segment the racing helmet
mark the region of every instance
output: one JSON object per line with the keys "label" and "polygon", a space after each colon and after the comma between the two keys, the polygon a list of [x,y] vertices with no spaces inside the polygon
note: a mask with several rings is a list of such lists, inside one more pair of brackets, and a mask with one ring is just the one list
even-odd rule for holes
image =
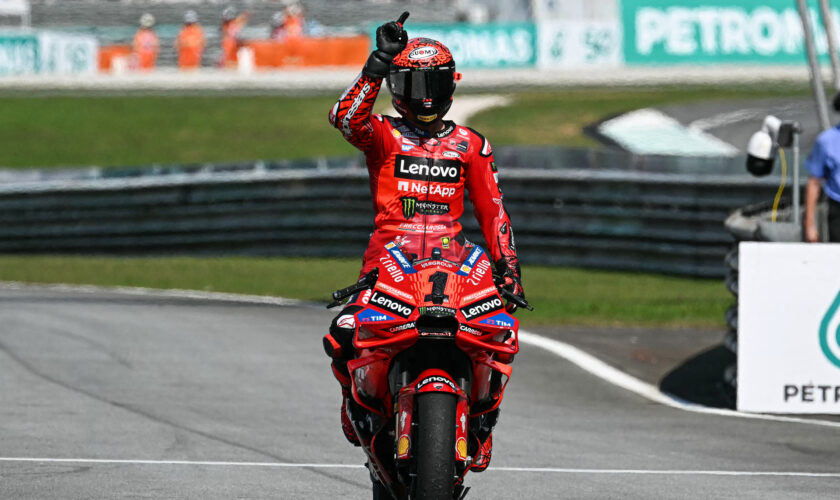
{"label": "racing helmet", "polygon": [[198,22],[198,15],[195,10],[187,10],[184,16],[184,23],[187,24],[194,24]]}
{"label": "racing helmet", "polygon": [[456,85],[456,81],[460,79],[460,74],[456,73],[454,60],[448,48],[438,41],[427,38],[414,38],[408,41],[404,49],[394,57],[390,67],[387,81],[388,87],[393,97],[394,108],[407,118],[412,116],[422,123],[430,123],[443,117],[448,111],[452,103],[452,98]]}

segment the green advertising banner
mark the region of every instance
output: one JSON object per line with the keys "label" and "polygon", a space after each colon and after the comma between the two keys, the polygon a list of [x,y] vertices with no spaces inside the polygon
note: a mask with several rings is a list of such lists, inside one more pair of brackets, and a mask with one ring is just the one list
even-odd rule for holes
{"label": "green advertising banner", "polygon": [[0,76],[31,74],[37,73],[40,65],[40,60],[37,35],[26,35],[4,34],[0,33]]}
{"label": "green advertising banner", "polygon": [[[628,65],[704,64],[733,63],[784,64],[801,64],[806,60],[802,25],[795,0],[742,0],[735,2],[731,0],[621,0],[625,59]],[[827,53],[827,41],[816,0],[809,0],[818,51],[824,57]],[[838,11],[834,10],[832,17],[837,27]]]}
{"label": "green advertising banner", "polygon": [[[407,23],[406,27],[409,37],[426,37],[438,40],[445,44],[452,52],[458,68],[494,68],[527,67],[535,66],[537,57],[537,34],[535,25],[531,23],[450,24]],[[371,37],[375,45],[375,27]]]}
{"label": "green advertising banner", "polygon": [[55,75],[78,74],[93,74],[98,70],[98,43],[94,37],[86,35],[77,35],[40,31],[16,31],[10,30],[0,32],[0,76],[30,75],[45,74]]}

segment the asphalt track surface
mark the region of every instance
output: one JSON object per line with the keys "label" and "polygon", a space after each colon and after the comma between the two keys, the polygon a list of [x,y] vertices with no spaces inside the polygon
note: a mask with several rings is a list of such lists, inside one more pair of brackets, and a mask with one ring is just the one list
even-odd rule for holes
{"label": "asphalt track surface", "polygon": [[[332,313],[311,306],[276,306],[205,300],[129,296],[112,293],[0,288],[0,499],[140,498],[195,499],[213,498],[286,499],[369,498],[369,483],[361,452],[345,442],[338,425],[339,395],[319,342]],[[755,420],[692,413],[658,404],[607,383],[543,349],[525,346],[517,359],[497,430],[493,462],[486,473],[467,475],[471,498],[503,499],[604,498],[835,498],[840,484],[840,429],[797,423]]]}

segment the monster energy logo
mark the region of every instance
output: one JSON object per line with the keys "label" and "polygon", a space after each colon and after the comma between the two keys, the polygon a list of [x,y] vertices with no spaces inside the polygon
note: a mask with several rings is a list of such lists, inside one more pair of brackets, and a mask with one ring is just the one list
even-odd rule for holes
{"label": "monster energy logo", "polygon": [[[819,334],[820,346],[824,354],[831,363],[840,368],[840,357],[838,357],[838,350],[832,350],[830,343],[830,336],[831,332],[830,324],[836,319],[840,319],[840,315],[838,315],[838,309],[840,309],[840,293],[839,293],[821,321]],[[834,339],[834,347],[840,347],[840,324],[835,324]]]}
{"label": "monster energy logo", "polygon": [[448,213],[450,208],[448,204],[429,201],[421,201],[414,197],[403,197],[401,198],[403,214],[406,219],[412,219],[417,213],[425,215],[442,215]]}

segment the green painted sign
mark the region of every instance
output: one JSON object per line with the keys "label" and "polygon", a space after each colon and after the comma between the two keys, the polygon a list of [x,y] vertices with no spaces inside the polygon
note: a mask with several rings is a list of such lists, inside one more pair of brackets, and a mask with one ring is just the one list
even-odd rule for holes
{"label": "green painted sign", "polygon": [[[632,65],[747,63],[770,64],[802,64],[806,59],[802,25],[795,0],[742,0],[735,2],[728,0],[621,0],[624,37],[625,62]],[[817,0],[809,0],[818,53],[827,55],[827,40],[819,12]],[[833,17],[837,27],[840,14],[835,9]]]}
{"label": "green painted sign", "polygon": [[[494,68],[531,67],[536,64],[537,54],[537,31],[534,23],[447,24],[409,23],[405,26],[410,38],[425,37],[441,41],[451,50],[458,68]],[[375,27],[371,37],[375,45]]]}

